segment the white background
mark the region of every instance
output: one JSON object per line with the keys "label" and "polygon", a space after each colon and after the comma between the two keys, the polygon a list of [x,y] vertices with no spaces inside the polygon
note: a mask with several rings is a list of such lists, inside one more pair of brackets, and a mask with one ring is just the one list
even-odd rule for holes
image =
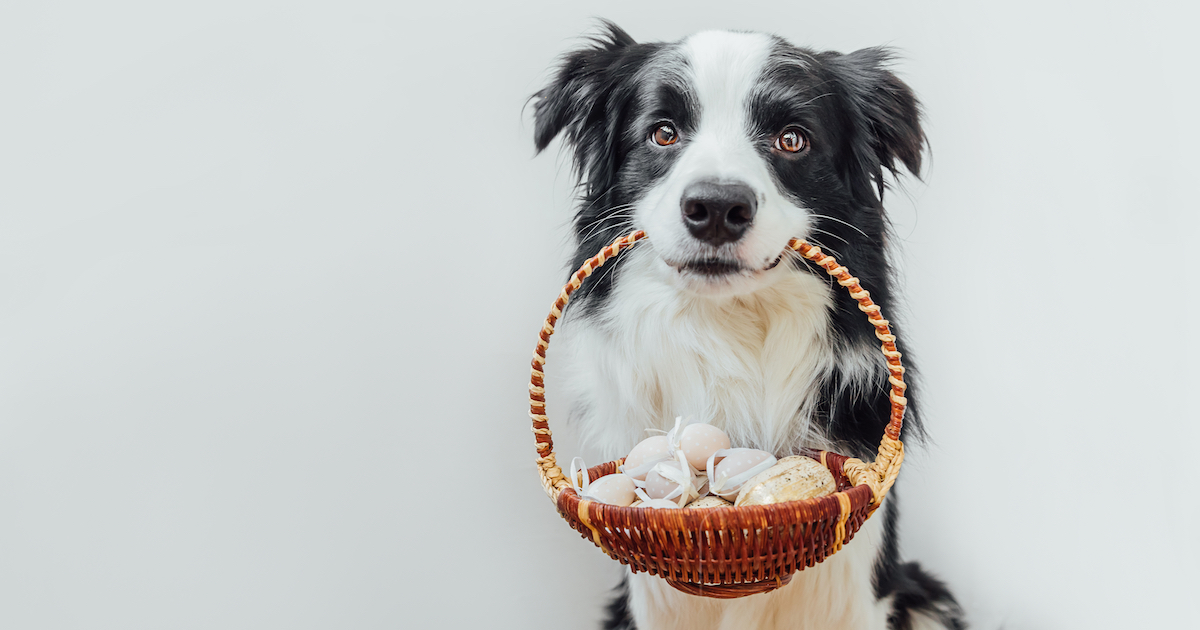
{"label": "white background", "polygon": [[[601,16],[612,18],[641,40],[670,39],[714,27],[768,30],[813,47],[843,50],[888,43],[903,52],[897,70],[924,99],[933,151],[923,184],[912,179],[888,199],[904,249],[904,322],[924,374],[924,404],[935,445],[913,451],[902,476],[903,550],[949,582],[979,628],[1196,627],[1197,545],[1197,254],[1197,101],[1194,4],[824,2],[542,3],[441,2],[418,8],[396,1],[369,3],[80,3],[5,3],[0,10],[0,628],[589,628],[620,568],[566,528],[537,484],[523,396],[534,335],[563,278],[572,188],[564,154],[534,156],[525,99],[543,84],[550,64]],[[559,452],[574,449],[565,429]]]}

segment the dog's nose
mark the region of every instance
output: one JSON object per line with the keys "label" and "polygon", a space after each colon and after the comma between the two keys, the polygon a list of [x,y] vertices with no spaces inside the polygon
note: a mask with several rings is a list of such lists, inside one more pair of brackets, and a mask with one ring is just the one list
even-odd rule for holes
{"label": "dog's nose", "polygon": [[681,203],[683,220],[690,233],[697,239],[716,246],[741,239],[752,223],[756,212],[756,196],[749,186],[739,183],[720,184],[711,182],[698,182],[689,186],[684,192]]}

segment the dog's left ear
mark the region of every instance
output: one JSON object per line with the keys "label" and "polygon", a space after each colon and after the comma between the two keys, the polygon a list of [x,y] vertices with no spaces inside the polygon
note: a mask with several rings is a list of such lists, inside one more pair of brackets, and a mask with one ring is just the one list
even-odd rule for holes
{"label": "dog's left ear", "polygon": [[608,188],[607,180],[614,176],[620,116],[635,92],[629,89],[622,89],[623,79],[634,74],[647,55],[648,49],[638,45],[628,33],[612,22],[600,20],[600,33],[588,39],[588,45],[566,54],[551,82],[532,97],[535,124],[534,141],[539,152],[545,149],[555,137],[562,135],[573,154],[578,177],[591,187]]}
{"label": "dog's left ear", "polygon": [[[843,173],[847,176],[856,195],[867,195],[877,202],[881,201],[885,187],[884,168],[897,176],[899,168],[897,161],[919,179],[926,138],[920,124],[921,107],[912,90],[887,68],[894,55],[886,48],[876,47],[864,49],[848,54],[828,54],[823,60],[833,76],[852,121],[853,132],[842,150],[841,160]],[[879,191],[877,199],[871,184]]]}

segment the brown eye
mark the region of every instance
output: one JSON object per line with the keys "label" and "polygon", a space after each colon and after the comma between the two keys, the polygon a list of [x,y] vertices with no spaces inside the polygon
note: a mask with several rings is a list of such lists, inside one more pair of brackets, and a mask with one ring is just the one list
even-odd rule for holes
{"label": "brown eye", "polygon": [[805,149],[808,145],[808,138],[800,131],[794,128],[790,128],[783,131],[776,139],[775,147],[780,150],[791,153],[797,153]]}
{"label": "brown eye", "polygon": [[657,126],[651,135],[652,140],[657,144],[661,146],[668,146],[673,144],[678,141],[678,136],[677,132],[673,126],[669,124],[664,123]]}

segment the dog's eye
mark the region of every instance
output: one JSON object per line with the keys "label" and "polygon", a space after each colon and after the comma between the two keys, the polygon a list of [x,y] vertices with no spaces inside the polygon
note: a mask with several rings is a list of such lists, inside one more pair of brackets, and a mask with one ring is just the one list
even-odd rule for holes
{"label": "dog's eye", "polygon": [[808,139],[800,129],[788,128],[781,133],[776,139],[775,148],[779,150],[791,153],[797,153],[805,149],[808,145]]}
{"label": "dog's eye", "polygon": [[661,146],[668,146],[678,142],[678,134],[675,128],[671,124],[663,123],[656,126],[651,135],[651,139],[657,144]]}

